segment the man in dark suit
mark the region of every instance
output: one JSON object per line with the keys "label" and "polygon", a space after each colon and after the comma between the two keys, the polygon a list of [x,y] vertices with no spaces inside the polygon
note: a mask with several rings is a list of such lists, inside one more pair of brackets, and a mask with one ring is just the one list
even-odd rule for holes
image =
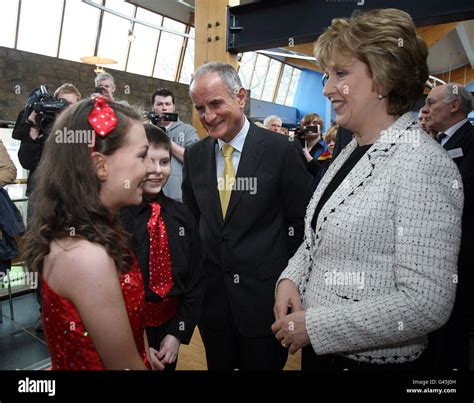
{"label": "man in dark suit", "polygon": [[305,210],[311,196],[311,177],[306,168],[303,154],[297,142],[288,137],[270,132],[251,123],[244,115],[246,93],[234,68],[228,64],[208,63],[194,73],[190,86],[190,95],[201,122],[210,135],[191,146],[185,152],[183,175],[183,201],[191,208],[198,222],[203,246],[205,287],[205,294],[199,326],[206,351],[208,368],[212,370],[278,370],[283,368],[287,358],[287,350],[276,341],[270,328],[274,321],[273,306],[276,281],[290,258],[302,242]]}
{"label": "man in dark suit", "polygon": [[427,124],[428,129],[438,131],[437,140],[446,150],[458,167],[462,177],[464,192],[464,202],[461,245],[458,261],[458,282],[456,300],[450,320],[443,328],[432,334],[430,340],[431,350],[434,354],[434,365],[441,368],[450,369],[454,368],[467,370],[469,365],[469,331],[472,324],[473,313],[474,271],[472,249],[474,242],[474,126],[468,121],[467,116],[472,110],[472,96],[463,86],[456,84],[447,84],[433,88],[427,97],[424,110],[428,110]]}

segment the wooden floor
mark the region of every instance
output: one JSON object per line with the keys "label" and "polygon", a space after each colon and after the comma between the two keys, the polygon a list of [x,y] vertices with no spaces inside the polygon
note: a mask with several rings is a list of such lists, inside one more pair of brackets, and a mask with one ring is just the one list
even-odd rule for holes
{"label": "wooden floor", "polygon": [[[207,366],[204,347],[202,341],[198,328],[196,328],[191,341],[189,345],[181,345],[177,365],[177,370],[207,370]],[[301,350],[294,355],[289,354],[287,363],[284,369],[287,370],[300,370],[301,364]]]}
{"label": "wooden floor", "polygon": [[[189,345],[181,345],[179,352],[177,367],[177,370],[207,370],[207,366],[204,347],[202,341],[198,328],[196,328],[190,343]],[[287,362],[284,370],[300,370],[301,364],[301,350],[293,355],[289,354]],[[50,367],[45,370],[51,370],[51,367]]]}

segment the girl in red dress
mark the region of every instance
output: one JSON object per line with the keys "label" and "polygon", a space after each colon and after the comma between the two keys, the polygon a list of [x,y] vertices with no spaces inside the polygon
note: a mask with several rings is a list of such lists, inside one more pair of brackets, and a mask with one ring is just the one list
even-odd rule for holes
{"label": "girl in red dress", "polygon": [[116,213],[121,207],[141,204],[143,180],[153,166],[147,156],[148,144],[140,115],[130,108],[99,97],[81,102],[61,113],[51,131],[36,176],[37,184],[31,196],[35,201],[35,207],[25,240],[25,260],[29,268],[41,272],[41,284],[44,328],[54,370],[147,369],[164,367],[156,358],[157,351],[148,349],[143,320],[144,294],[142,277],[135,258],[127,247],[127,239],[117,221]]}

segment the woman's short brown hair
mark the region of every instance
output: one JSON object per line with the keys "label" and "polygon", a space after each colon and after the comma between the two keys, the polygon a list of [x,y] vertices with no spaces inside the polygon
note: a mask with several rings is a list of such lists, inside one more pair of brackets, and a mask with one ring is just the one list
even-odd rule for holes
{"label": "woman's short brown hair", "polygon": [[301,121],[300,126],[302,128],[304,128],[306,126],[310,126],[312,123],[312,121],[316,120],[320,121],[321,131],[323,130],[324,122],[323,118],[318,114],[316,113],[310,113],[306,115],[305,115]]}
{"label": "woman's short brown hair", "polygon": [[339,18],[333,19],[331,24],[315,43],[314,55],[322,69],[326,70],[332,62],[343,64],[354,57],[366,64],[376,85],[382,89],[383,95],[387,97],[389,114],[397,116],[411,110],[417,100],[423,93],[424,85],[429,75],[427,63],[428,49],[423,39],[417,34],[415,26],[409,14],[397,9],[386,9],[376,9],[361,13],[354,14],[351,18]]}

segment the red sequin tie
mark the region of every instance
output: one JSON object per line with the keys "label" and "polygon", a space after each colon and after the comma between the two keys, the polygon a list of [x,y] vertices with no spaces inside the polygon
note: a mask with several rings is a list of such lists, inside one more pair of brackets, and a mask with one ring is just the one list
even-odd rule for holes
{"label": "red sequin tie", "polygon": [[159,203],[154,202],[149,204],[151,211],[151,216],[148,222],[147,227],[150,238],[150,248],[149,265],[150,271],[149,286],[151,290],[164,299],[171,289],[173,285],[173,280],[171,268],[171,260],[169,251],[168,238],[164,221],[160,214],[161,207]]}

